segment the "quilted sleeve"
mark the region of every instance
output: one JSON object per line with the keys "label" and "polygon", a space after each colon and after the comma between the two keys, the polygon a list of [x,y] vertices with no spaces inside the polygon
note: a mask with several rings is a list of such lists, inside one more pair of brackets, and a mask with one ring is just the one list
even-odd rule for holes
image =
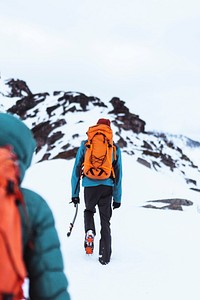
{"label": "quilted sleeve", "polygon": [[114,169],[116,178],[115,177],[115,182],[113,190],[113,198],[115,202],[117,202],[121,203],[122,193],[122,160],[121,151],[119,147],[117,147],[117,159],[114,165]]}
{"label": "quilted sleeve", "polygon": [[[68,282],[64,272],[63,260],[60,248],[60,244],[57,232],[55,227],[53,215],[48,205],[42,197],[35,193],[27,189],[23,189],[24,198],[27,207],[28,215],[29,227],[28,227],[22,211],[23,225],[23,237],[25,246],[24,255],[30,284],[29,288],[29,292],[31,300],[46,300],[44,299],[53,300],[67,300],[71,299],[67,290],[68,286]],[[28,239],[32,243],[28,243]]]}

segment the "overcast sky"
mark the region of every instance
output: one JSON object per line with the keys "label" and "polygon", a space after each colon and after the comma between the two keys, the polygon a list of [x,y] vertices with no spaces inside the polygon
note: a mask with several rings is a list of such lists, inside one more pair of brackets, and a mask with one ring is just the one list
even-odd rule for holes
{"label": "overcast sky", "polygon": [[200,0],[194,0],[81,0],[36,0],[32,1],[22,0],[0,0],[0,73],[5,78],[17,78],[25,80],[33,92],[51,92],[55,90],[76,91],[96,96],[105,102],[116,96],[125,102],[132,112],[137,114],[146,121],[148,130],[155,129],[184,134],[200,139],[199,101],[200,93]]}

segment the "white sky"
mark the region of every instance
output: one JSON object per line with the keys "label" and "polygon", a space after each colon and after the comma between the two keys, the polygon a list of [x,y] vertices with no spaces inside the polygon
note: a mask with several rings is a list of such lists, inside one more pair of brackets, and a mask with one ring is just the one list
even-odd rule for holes
{"label": "white sky", "polygon": [[114,95],[124,100],[132,112],[140,115],[147,123],[147,130],[155,129],[184,134],[200,139],[199,105],[200,87],[200,0],[117,0],[96,1],[88,0],[59,0],[55,1],[47,0],[40,1],[10,0],[1,0],[0,5],[0,71],[2,76],[6,78],[14,77],[25,80],[33,92],[51,92],[55,90],[76,91],[94,95],[105,101],[109,101]]}

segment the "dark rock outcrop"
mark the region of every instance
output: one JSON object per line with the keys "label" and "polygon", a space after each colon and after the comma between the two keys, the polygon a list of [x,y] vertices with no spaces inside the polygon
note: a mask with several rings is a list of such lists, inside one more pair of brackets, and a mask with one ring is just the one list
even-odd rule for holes
{"label": "dark rock outcrop", "polygon": [[138,117],[140,116],[130,113],[128,108],[125,106],[125,102],[116,97],[115,97],[110,100],[110,102],[114,109],[108,113],[113,114],[117,115],[116,116],[116,119],[115,124],[119,129],[123,129],[129,131],[127,130],[131,130],[135,133],[138,133],[145,132],[145,121],[144,121]]}
{"label": "dark rock outcrop", "polygon": [[[148,204],[142,207],[146,208],[163,209],[179,210],[181,211],[183,210],[183,206],[189,206],[193,205],[193,202],[189,200],[177,198],[175,198],[173,199],[154,200],[147,201],[155,204],[152,204]],[[167,205],[162,206],[158,206],[154,205],[157,203],[167,203]]]}
{"label": "dark rock outcrop", "polygon": [[30,90],[25,81],[17,79],[11,79],[6,82],[6,83],[10,88],[10,92],[9,97],[20,97],[24,96],[23,93],[27,94],[29,96],[33,95],[32,94],[31,90]]}

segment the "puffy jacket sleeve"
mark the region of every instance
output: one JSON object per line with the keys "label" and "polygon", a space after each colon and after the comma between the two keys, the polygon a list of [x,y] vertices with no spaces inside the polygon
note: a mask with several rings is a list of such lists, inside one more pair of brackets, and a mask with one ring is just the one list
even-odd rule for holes
{"label": "puffy jacket sleeve", "polygon": [[[22,189],[28,213],[29,230],[22,211],[23,228],[24,250],[25,261],[29,279],[29,292],[31,300],[69,300],[70,298],[67,290],[68,282],[64,273],[64,269],[63,260],[60,248],[60,244],[57,232],[55,227],[53,215],[45,200],[37,194],[27,189]],[[28,240],[31,240],[32,246],[28,245]]]}
{"label": "puffy jacket sleeve", "polygon": [[80,192],[80,180],[82,164],[84,160],[85,146],[85,142],[83,141],[77,152],[75,161],[72,173],[71,180],[72,193],[72,197],[78,197]]}
{"label": "puffy jacket sleeve", "polygon": [[116,153],[117,159],[114,163],[114,166],[115,178],[116,176],[115,181],[113,189],[113,197],[114,201],[121,203],[122,191],[122,163],[121,150],[117,145],[116,147]]}

